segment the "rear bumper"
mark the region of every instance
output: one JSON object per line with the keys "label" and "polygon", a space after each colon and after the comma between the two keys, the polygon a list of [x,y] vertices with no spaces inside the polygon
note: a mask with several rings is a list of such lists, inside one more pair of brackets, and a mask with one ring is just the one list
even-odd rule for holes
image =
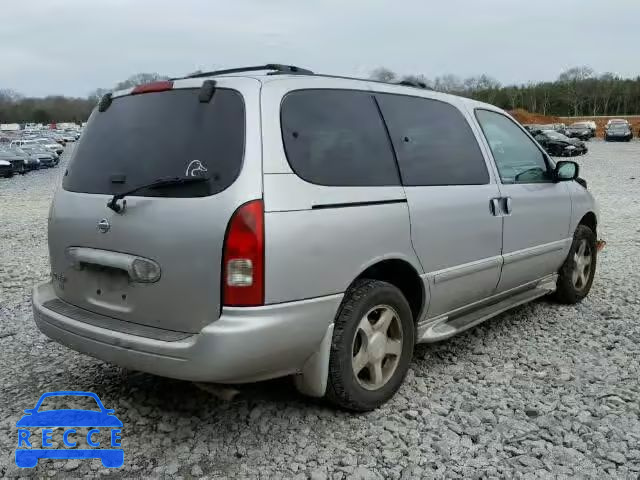
{"label": "rear bumper", "polygon": [[73,319],[46,308],[44,303],[58,298],[49,282],[35,288],[33,295],[34,318],[39,329],[50,338],[72,349],[117,365],[162,376],[193,381],[231,383],[244,383],[283,376],[299,372],[307,360],[318,348],[328,326],[332,323],[342,298],[341,294],[295,302],[248,308],[225,308],[220,318],[205,327],[198,333],[176,341],[164,341],[103,328]]}

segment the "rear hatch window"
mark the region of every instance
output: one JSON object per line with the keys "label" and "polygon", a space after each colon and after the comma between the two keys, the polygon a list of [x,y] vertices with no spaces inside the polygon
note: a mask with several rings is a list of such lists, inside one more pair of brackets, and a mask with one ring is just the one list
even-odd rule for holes
{"label": "rear hatch window", "polygon": [[94,111],[75,151],[63,181],[63,189],[73,192],[114,195],[165,178],[206,176],[209,181],[159,189],[144,189],[136,192],[135,196],[198,197],[213,195],[225,189],[235,181],[241,170],[244,150],[245,124],[244,102],[239,92],[228,89],[217,89],[209,103],[199,102],[199,89],[179,89],[167,91],[116,97],[105,112]]}

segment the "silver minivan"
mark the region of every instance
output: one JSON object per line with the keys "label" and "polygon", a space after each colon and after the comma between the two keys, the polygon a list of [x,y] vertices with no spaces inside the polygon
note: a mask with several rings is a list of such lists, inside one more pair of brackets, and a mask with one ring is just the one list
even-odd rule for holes
{"label": "silver minivan", "polygon": [[577,303],[588,294],[596,271],[598,209],[574,161],[553,161],[519,123],[497,107],[419,87],[316,74],[296,67],[265,65],[202,74],[149,84],[105,95],[93,112],[52,203],[48,221],[51,281],[35,288],[33,302],[36,325],[50,338],[73,349],[130,369],[196,382],[241,383],[292,375],[299,390],[350,410],[372,410],[394,396],[408,371],[415,343],[442,341],[510,308],[552,293],[562,303]]}

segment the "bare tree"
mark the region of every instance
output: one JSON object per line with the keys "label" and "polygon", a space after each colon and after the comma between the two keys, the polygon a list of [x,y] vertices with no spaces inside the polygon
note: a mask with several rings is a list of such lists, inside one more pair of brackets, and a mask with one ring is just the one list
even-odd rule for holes
{"label": "bare tree", "polygon": [[22,97],[19,93],[13,90],[9,89],[0,89],[0,103],[12,103],[17,101],[21,99]]}
{"label": "bare tree", "polygon": [[459,77],[455,75],[451,74],[447,74],[447,75],[436,77],[433,83],[433,88],[439,91],[451,93],[457,92],[461,92],[465,89],[463,83]]}
{"label": "bare tree", "polygon": [[464,80],[463,85],[465,90],[471,92],[475,92],[479,91],[499,89],[501,85],[499,81],[485,74],[481,74],[483,75],[469,77]]}
{"label": "bare tree", "polygon": [[89,94],[88,99],[93,103],[97,103],[105,94],[109,92],[109,90],[104,88],[98,88]]}
{"label": "bare tree", "polygon": [[515,109],[519,106],[520,92],[518,88],[519,87],[508,87],[506,92],[509,99],[509,103],[510,107],[513,111]]}
{"label": "bare tree", "polygon": [[550,106],[551,100],[551,85],[547,83],[543,83],[538,85],[541,91],[541,95],[540,104],[543,115],[547,115],[547,112]]}
{"label": "bare tree", "polygon": [[526,90],[528,99],[528,109],[530,112],[534,112],[538,111],[538,91],[537,84],[530,82],[527,86]]}
{"label": "bare tree", "polygon": [[598,88],[602,104],[602,110],[603,114],[608,115],[609,111],[610,102],[616,87],[617,80],[619,80],[617,76],[612,73],[608,72],[603,74],[599,78],[599,86]]}
{"label": "bare tree", "polygon": [[384,67],[378,67],[371,72],[370,77],[372,79],[387,82],[391,82],[397,79],[397,75],[393,71]]}
{"label": "bare tree", "polygon": [[587,66],[580,66],[571,68],[562,73],[558,78],[558,82],[564,85],[565,89],[565,98],[572,108],[574,116],[579,116],[580,108],[583,103],[585,98],[582,89],[585,80],[593,77],[594,73],[593,69]]}

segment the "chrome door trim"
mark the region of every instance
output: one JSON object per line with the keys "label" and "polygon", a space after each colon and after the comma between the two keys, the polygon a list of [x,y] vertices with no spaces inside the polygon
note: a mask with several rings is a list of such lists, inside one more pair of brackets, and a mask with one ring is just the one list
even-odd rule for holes
{"label": "chrome door trim", "polygon": [[482,271],[501,266],[502,262],[502,257],[498,254],[497,256],[491,257],[468,263],[432,272],[429,276],[433,277],[435,284],[441,283],[465,276]]}
{"label": "chrome door trim", "polygon": [[572,242],[572,238],[566,238],[561,240],[535,246],[509,253],[503,254],[504,265],[506,265],[527,259],[538,256],[547,254],[556,251],[560,251],[565,249]]}

